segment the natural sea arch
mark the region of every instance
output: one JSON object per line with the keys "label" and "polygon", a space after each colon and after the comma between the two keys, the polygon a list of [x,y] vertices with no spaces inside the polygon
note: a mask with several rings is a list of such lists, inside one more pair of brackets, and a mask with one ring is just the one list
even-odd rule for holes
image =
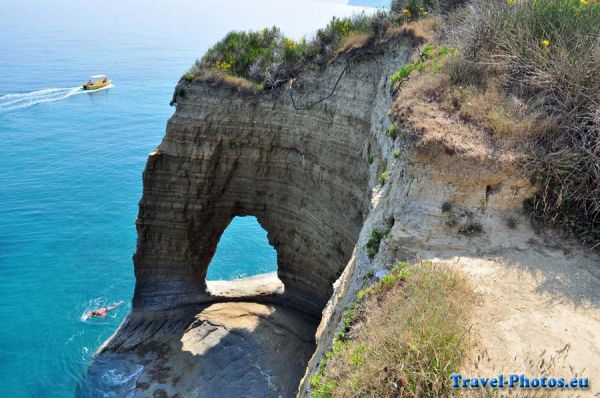
{"label": "natural sea arch", "polygon": [[266,273],[277,272],[277,254],[274,248],[269,244],[266,231],[254,216],[239,217],[234,217],[221,236],[214,255],[209,264],[206,280],[226,280],[237,279]]}

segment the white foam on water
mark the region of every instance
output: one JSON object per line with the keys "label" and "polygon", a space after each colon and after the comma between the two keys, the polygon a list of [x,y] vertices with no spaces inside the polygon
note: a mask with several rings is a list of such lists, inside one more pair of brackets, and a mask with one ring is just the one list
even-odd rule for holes
{"label": "white foam on water", "polygon": [[127,372],[120,371],[116,369],[110,369],[100,377],[100,385],[96,392],[102,394],[103,397],[108,398],[117,398],[122,397],[131,398],[135,398],[135,388],[137,380],[145,368],[141,365],[135,365]]}
{"label": "white foam on water", "polygon": [[131,382],[132,381],[136,381],[137,379],[144,369],[143,365],[136,365],[130,373],[126,373],[120,372],[116,369],[110,369],[101,377],[101,381],[106,385],[115,387],[122,386]]}
{"label": "white foam on water", "polygon": [[30,107],[38,104],[63,100],[75,95],[82,94],[88,94],[108,89],[114,87],[110,84],[102,88],[95,90],[85,90],[80,86],[68,88],[47,88],[26,93],[9,94],[0,96],[0,113],[4,113]]}

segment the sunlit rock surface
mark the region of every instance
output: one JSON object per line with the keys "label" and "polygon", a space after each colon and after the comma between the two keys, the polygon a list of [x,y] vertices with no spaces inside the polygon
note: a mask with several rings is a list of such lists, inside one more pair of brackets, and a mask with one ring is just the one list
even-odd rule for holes
{"label": "sunlit rock surface", "polygon": [[209,289],[218,297],[226,298],[232,294],[240,295],[235,299],[248,301],[228,301],[197,306],[189,306],[173,310],[145,312],[140,311],[130,314],[114,337],[99,353],[90,367],[80,395],[87,397],[115,394],[119,397],[134,393],[136,397],[232,397],[257,396],[265,397],[294,396],[307,362],[315,348],[315,331],[318,320],[299,311],[282,305],[256,302],[256,296],[273,300],[281,291],[282,285],[274,273],[230,282],[220,281],[209,282]]}
{"label": "sunlit rock surface", "polygon": [[[101,349],[89,369],[84,387],[89,391],[128,389],[138,396],[293,397],[315,347],[315,332],[323,309],[333,292],[333,285],[349,262],[369,208],[373,174],[382,164],[370,161],[381,153],[379,132],[389,125],[388,110],[391,104],[389,76],[411,58],[415,43],[411,37],[400,37],[392,43],[343,54],[321,70],[307,70],[296,79],[293,87],[248,96],[226,87],[216,87],[200,82],[181,82],[176,89],[177,107],[160,146],[150,154],[143,178],[144,188],[137,221],[138,241],[134,259],[136,282],[132,313]],[[278,285],[270,286],[259,278],[251,281],[207,284],[204,278],[220,237],[234,216],[254,215],[268,234],[268,239],[277,252]],[[117,363],[126,367],[115,380],[111,363]]]}

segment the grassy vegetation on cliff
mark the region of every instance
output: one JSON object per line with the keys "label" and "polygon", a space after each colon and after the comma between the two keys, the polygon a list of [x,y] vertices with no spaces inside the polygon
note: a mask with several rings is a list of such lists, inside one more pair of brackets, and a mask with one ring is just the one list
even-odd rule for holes
{"label": "grassy vegetation on cliff", "polygon": [[360,13],[351,17],[333,18],[327,26],[318,30],[312,39],[294,40],[285,36],[278,27],[267,28],[257,31],[236,31],[228,33],[225,37],[206,52],[182,78],[189,82],[198,79],[245,89],[270,89],[278,87],[308,67],[323,66],[340,54],[364,47],[383,39],[388,40],[402,34],[413,34],[413,30],[400,28],[405,24],[432,13],[445,13],[466,0],[443,1],[439,0],[393,0],[390,10],[381,10],[371,13]]}
{"label": "grassy vegetation on cliff", "polygon": [[[452,12],[437,33],[436,48],[426,44],[414,63],[402,66],[390,81],[398,88],[409,78],[419,78],[418,72],[442,73],[448,77],[449,84],[430,81],[421,84],[421,90],[429,92],[428,98],[442,104],[445,110],[455,113],[466,122],[475,124],[487,131],[497,143],[513,143],[523,154],[521,163],[539,191],[525,206],[536,220],[555,223],[595,246],[600,246],[600,108],[600,0],[471,0]],[[451,10],[457,2],[438,1],[428,9]],[[434,56],[425,50],[440,48]],[[448,57],[441,59],[440,53]]]}
{"label": "grassy vegetation on cliff", "polygon": [[355,305],[345,314],[343,329],[336,338],[333,348],[326,356],[319,371],[311,380],[312,398],[345,397],[427,397],[448,396],[450,391],[449,376],[458,370],[465,353],[467,335],[470,323],[469,308],[475,298],[473,291],[464,278],[446,267],[424,262],[412,265],[400,262],[378,283],[360,291]]}
{"label": "grassy vegetation on cliff", "polygon": [[209,50],[183,78],[189,80],[206,76],[207,72],[234,76],[245,79],[265,88],[273,88],[292,78],[309,65],[323,65],[330,61],[339,51],[346,51],[364,46],[374,40],[382,38],[391,22],[390,14],[382,10],[372,14],[360,14],[346,18],[335,18],[324,28],[318,30],[312,40],[294,40],[283,35],[279,28],[275,27],[258,31],[244,32],[231,32]]}
{"label": "grassy vegetation on cliff", "polygon": [[[366,244],[366,248],[368,256],[372,259],[378,253],[380,244],[382,240],[386,238],[390,231],[389,229],[385,228],[376,228],[372,230],[368,240]],[[382,184],[386,182],[383,180]]]}
{"label": "grassy vegetation on cliff", "polygon": [[391,12],[395,14],[403,14],[408,16],[411,20],[422,18],[432,14],[441,15],[446,15],[454,10],[458,7],[467,2],[467,0],[391,0]]}
{"label": "grassy vegetation on cliff", "polygon": [[[231,32],[206,52],[182,78],[187,81],[198,79],[211,81],[218,79],[219,84],[227,80],[227,76],[243,79],[257,88],[271,89],[278,87],[307,68],[324,66],[339,54],[362,48],[382,40],[390,40],[402,34],[414,34],[411,29],[402,29],[403,25],[431,12],[446,11],[450,8],[445,2],[437,0],[395,0],[390,10],[381,10],[371,13],[360,13],[351,17],[333,18],[327,26],[318,30],[312,39],[294,40],[283,35],[279,28],[273,27],[257,31],[241,32]],[[451,4],[459,4],[465,0],[453,0]],[[238,81],[230,80],[231,86],[237,86]]]}
{"label": "grassy vegetation on cliff", "polygon": [[[500,102],[507,102],[503,98],[517,97],[522,103],[517,113],[528,115],[530,122],[506,133],[530,134],[519,138],[530,140],[532,152],[526,165],[540,189],[529,205],[533,214],[567,228],[583,239],[597,245],[600,240],[600,2],[596,0],[472,0],[466,9],[458,14],[454,29],[453,41],[460,49],[462,56],[453,66],[452,76],[455,84],[463,86],[473,86],[480,92],[501,91]],[[489,119],[492,124],[501,122],[501,118],[492,114]],[[489,114],[497,111],[493,109],[483,113]],[[463,103],[472,102],[469,97]]]}

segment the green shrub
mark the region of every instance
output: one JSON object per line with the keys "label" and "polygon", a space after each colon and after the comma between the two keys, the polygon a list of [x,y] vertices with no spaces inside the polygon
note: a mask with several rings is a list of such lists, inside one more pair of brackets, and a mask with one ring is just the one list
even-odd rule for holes
{"label": "green shrub", "polygon": [[456,49],[445,45],[438,48],[429,43],[422,48],[418,57],[412,63],[403,66],[391,76],[390,81],[392,87],[400,87],[409,77],[414,70],[421,72],[426,71],[438,72],[436,73],[442,72],[441,61],[448,56],[456,54]]}
{"label": "green shrub", "polygon": [[[434,55],[435,50],[435,46],[431,43],[427,43],[422,49],[420,54],[420,58],[422,62],[430,58]],[[444,51],[444,55],[445,54],[449,53],[446,51]]]}
{"label": "green shrub", "polygon": [[273,28],[247,32],[230,32],[220,41],[208,50],[201,60],[197,61],[195,66],[189,73],[198,75],[206,71],[214,70],[234,76],[244,78],[269,87],[273,85],[278,78],[292,72],[296,65],[309,49],[304,39],[298,42],[283,36],[278,27]]}
{"label": "green shrub", "polygon": [[370,293],[372,291],[371,287],[367,287],[358,291],[356,295],[356,301],[357,303],[361,303]]}
{"label": "green shrub", "polygon": [[389,171],[385,171],[381,173],[378,178],[378,182],[382,185],[384,185],[387,181],[389,179],[390,175]]}
{"label": "green shrub", "polygon": [[393,273],[397,273],[402,271],[408,268],[410,264],[406,262],[400,262],[396,263],[392,266],[391,271]]}
{"label": "green shrub", "polygon": [[384,285],[393,285],[396,283],[397,279],[395,275],[391,274],[387,274],[382,277],[380,283]]}
{"label": "green shrub", "polygon": [[324,366],[316,374],[310,378],[311,390],[311,398],[330,398],[332,393],[336,386],[336,383],[332,380],[324,380],[323,375]]}
{"label": "green shrub", "polygon": [[367,162],[368,160],[368,164],[372,164],[375,158],[376,157],[372,155],[370,157],[369,155]]}
{"label": "green shrub", "polygon": [[389,234],[390,230],[386,228],[382,229],[374,228],[371,233],[368,241],[366,245],[367,253],[371,259],[378,253],[381,240],[385,238]]}
{"label": "green shrub", "polygon": [[393,140],[395,140],[397,136],[397,128],[395,124],[390,124],[387,130],[387,132],[388,136]]}
{"label": "green shrub", "polygon": [[[354,306],[352,306],[344,313],[343,318],[343,331],[346,332],[348,331],[354,319],[355,315],[355,310]],[[335,351],[335,345],[334,347],[334,353]]]}
{"label": "green shrub", "polygon": [[364,363],[365,357],[364,359],[364,354],[366,350],[366,346],[364,345],[359,345],[351,352],[350,357],[350,359],[349,364],[355,367],[359,367]]}
{"label": "green shrub", "polygon": [[459,46],[464,62],[459,66],[483,70],[487,80],[499,81],[507,94],[520,97],[537,117],[538,135],[532,139],[533,145],[527,168],[536,178],[539,191],[528,204],[528,210],[539,219],[555,222],[587,241],[597,245],[600,241],[600,175],[600,153],[597,149],[599,145],[600,118],[598,110],[600,82],[600,2],[595,0],[535,0],[501,1],[473,0],[454,27],[454,41]]}
{"label": "green shrub", "polygon": [[398,159],[401,155],[401,151],[399,150],[395,150],[397,151],[394,151],[393,155],[395,159]]}
{"label": "green shrub", "polygon": [[415,64],[408,64],[403,66],[396,72],[391,76],[390,81],[393,86],[400,84],[408,79],[409,74],[416,68]]}
{"label": "green shrub", "polygon": [[337,55],[338,50],[351,35],[361,35],[361,42],[366,37],[368,42],[383,37],[391,20],[388,12],[380,10],[374,13],[363,13],[344,18],[333,18],[326,27],[318,30],[312,40],[308,41],[304,39],[297,41],[284,36],[278,27],[246,32],[230,32],[203,55],[183,78],[189,75],[198,76],[210,71],[218,71],[249,80],[268,89],[280,86],[286,81],[294,77],[309,64],[324,65]]}

